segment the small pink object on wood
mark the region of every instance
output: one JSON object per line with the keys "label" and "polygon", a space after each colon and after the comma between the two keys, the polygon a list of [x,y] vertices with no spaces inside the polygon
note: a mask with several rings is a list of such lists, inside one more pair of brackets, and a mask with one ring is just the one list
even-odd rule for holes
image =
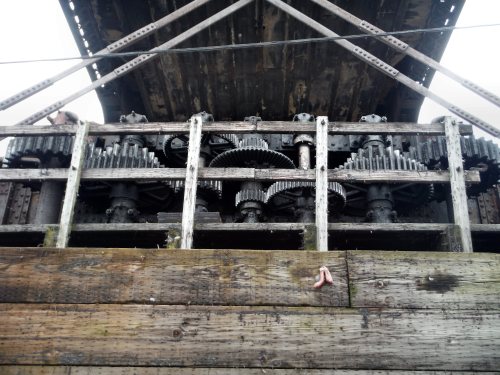
{"label": "small pink object on wood", "polygon": [[314,284],[314,288],[320,289],[325,283],[332,284],[333,284],[333,280],[332,276],[330,272],[326,266],[322,266],[319,270],[320,270],[320,277],[318,281]]}

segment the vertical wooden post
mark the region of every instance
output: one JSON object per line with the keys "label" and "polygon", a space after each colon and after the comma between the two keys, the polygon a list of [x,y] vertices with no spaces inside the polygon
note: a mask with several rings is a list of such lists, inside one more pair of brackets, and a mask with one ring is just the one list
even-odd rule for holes
{"label": "vertical wooden post", "polygon": [[186,249],[191,249],[193,241],[194,216],[195,212],[198,175],[198,171],[200,152],[202,128],[203,119],[201,115],[191,116],[190,124],[191,122],[190,130],[185,182],[184,191],[184,197],[182,219],[181,244],[181,248]]}
{"label": "vertical wooden post", "polygon": [[444,118],[446,140],[449,168],[451,193],[453,208],[454,223],[458,226],[460,236],[461,248],[461,252],[469,253],[473,251],[472,244],[467,199],[461,149],[459,127],[456,121],[451,117],[448,116]]}
{"label": "vertical wooden post", "polygon": [[324,116],[319,116],[316,120],[316,227],[317,251],[328,251],[328,178],[327,173],[328,151],[328,117]]}
{"label": "vertical wooden post", "polygon": [[69,168],[65,194],[57,239],[56,247],[61,248],[65,248],[68,244],[76,200],[78,193],[85,152],[85,145],[90,123],[86,122],[79,126],[74,141],[71,163]]}

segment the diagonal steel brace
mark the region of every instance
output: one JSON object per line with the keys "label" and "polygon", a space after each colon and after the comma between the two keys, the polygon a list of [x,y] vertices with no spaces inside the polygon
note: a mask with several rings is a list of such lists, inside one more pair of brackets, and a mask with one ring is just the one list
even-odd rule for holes
{"label": "diagonal steel brace", "polygon": [[83,61],[50,78],[48,78],[0,102],[0,110],[4,110],[20,102],[45,89],[62,79],[77,71],[90,65],[98,61],[104,56],[118,51],[150,35],[157,30],[167,25],[211,0],[195,0],[169,14],[155,22],[151,23],[120,39],[94,54],[95,58],[83,60]]}
{"label": "diagonal steel brace", "polygon": [[[343,39],[336,39],[333,42],[348,50],[358,58],[385,74],[408,87],[414,91],[428,98],[441,105],[456,115],[468,121],[488,133],[498,138],[500,137],[500,129],[478,118],[464,110],[454,105],[413,80],[382,60],[347,40]],[[337,38],[341,36],[287,4],[280,0],[266,0],[266,1],[292,16],[327,37]]]}
{"label": "diagonal steel brace", "polygon": [[148,54],[141,55],[115,69],[106,75],[95,81],[90,85],[55,103],[30,116],[17,124],[15,125],[26,125],[34,123],[87,93],[126,74],[159,56],[158,52],[167,50],[175,46],[215,23],[254,1],[255,0],[240,0],[189,29],[163,44],[150,50]]}
{"label": "diagonal steel brace", "polygon": [[[447,76],[483,98],[500,107],[500,98],[494,94],[474,83],[462,77],[443,66],[435,60],[418,51],[396,37],[390,36],[380,36],[379,39],[391,47],[408,56],[412,57],[418,61]],[[366,21],[359,18],[327,0],[310,0],[319,5],[365,32],[374,35],[386,33],[385,31],[373,25]]]}

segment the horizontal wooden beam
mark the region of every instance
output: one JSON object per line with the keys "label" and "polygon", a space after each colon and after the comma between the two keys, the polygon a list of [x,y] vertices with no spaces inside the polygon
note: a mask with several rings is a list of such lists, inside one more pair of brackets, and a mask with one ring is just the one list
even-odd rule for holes
{"label": "horizontal wooden beam", "polygon": [[[394,370],[412,369],[462,371],[496,371],[500,366],[500,318],[497,310],[488,311],[479,309],[455,311],[451,310],[349,309],[344,308],[236,306],[151,305],[67,304],[0,304],[0,364],[58,365],[216,367],[293,368],[332,369],[336,368]],[[87,272],[91,272],[93,265],[89,262]]]}
{"label": "horizontal wooden beam", "polygon": [[[442,223],[333,223],[329,223],[328,228],[330,232],[413,232],[431,233],[444,232],[454,224]],[[164,232],[174,229],[180,230],[180,223],[86,223],[84,224],[74,224],[72,228],[73,232]],[[243,231],[266,231],[279,232],[302,231],[305,229],[305,224],[299,223],[195,223],[195,230],[208,232]],[[0,233],[44,233],[50,228],[57,228],[56,224],[29,224],[17,225],[0,225]],[[471,231],[474,233],[500,233],[500,224],[471,224]]]}
{"label": "horizontal wooden beam", "polygon": [[[365,134],[404,135],[444,135],[444,124],[432,124],[404,123],[399,122],[387,123],[330,122],[328,128],[330,134],[348,135]],[[259,133],[315,133],[315,124],[286,121],[262,121],[255,124],[247,122],[217,122],[204,124],[202,131],[213,133],[232,133],[237,134],[258,132]],[[189,124],[185,122],[155,123],[125,124],[90,124],[89,135],[117,135],[134,134],[153,135],[189,133]],[[0,137],[11,136],[52,135],[68,135],[75,134],[77,126],[73,125],[43,126],[30,126],[18,125],[16,126],[0,126]],[[460,132],[463,136],[472,134],[472,125],[460,125]]]}
{"label": "horizontal wooden beam", "polygon": [[[413,252],[348,251],[346,260],[344,252],[329,252],[319,256],[317,252],[294,251],[198,250],[191,251],[156,249],[91,249],[71,248],[65,251],[43,248],[0,248],[0,303],[127,303],[221,305],[348,306],[349,299],[352,307],[373,307],[431,309],[500,309],[500,256],[495,254],[481,254],[467,255],[451,253]],[[320,265],[327,265],[333,275],[335,286],[317,290],[312,287]],[[346,288],[348,279],[350,299]]]}
{"label": "horizontal wooden beam", "polygon": [[[198,250],[186,251],[182,250],[102,249],[67,249],[62,252],[56,249],[38,248],[0,248],[0,303],[10,302],[57,303],[118,303],[165,304],[228,305],[342,306],[348,306],[347,282],[345,252],[331,252],[323,254],[300,251],[263,251]],[[322,265],[328,266],[335,280],[335,286],[318,289],[312,287]]]}
{"label": "horizontal wooden beam", "polygon": [[[450,371],[418,371],[386,370],[382,371],[378,370],[345,370],[290,369],[275,369],[249,368],[193,368],[171,367],[114,367],[92,366],[33,366],[13,365],[11,366],[0,366],[0,373],[4,375],[140,375],[239,375],[261,375],[265,374],[274,375],[393,375],[450,375]],[[477,372],[466,372],[460,372],[460,375],[477,375]],[[498,374],[495,372],[481,372],[481,375],[493,375]]]}
{"label": "horizontal wooden beam", "polygon": [[498,310],[500,306],[500,255],[494,254],[462,254],[446,252],[406,252],[348,251],[349,284],[352,307],[377,307],[433,309],[438,308],[459,310],[464,309],[484,308]]}
{"label": "horizontal wooden beam", "polygon": [[[421,183],[425,184],[440,183],[449,183],[449,171],[406,171],[402,170],[388,171],[368,171],[341,169],[341,170],[328,170],[328,180],[332,181],[364,184],[375,183]],[[308,181],[315,181],[315,170],[289,169],[223,168],[200,168],[198,178],[202,180],[249,181],[281,181],[285,180]],[[84,169],[81,176],[81,181],[147,181],[180,180],[185,178],[185,168],[112,168],[108,169]],[[66,179],[68,174],[66,169],[0,169],[0,181],[29,181],[34,180],[38,181],[57,180],[62,181]],[[480,171],[466,171],[465,178],[467,183],[480,183]]]}

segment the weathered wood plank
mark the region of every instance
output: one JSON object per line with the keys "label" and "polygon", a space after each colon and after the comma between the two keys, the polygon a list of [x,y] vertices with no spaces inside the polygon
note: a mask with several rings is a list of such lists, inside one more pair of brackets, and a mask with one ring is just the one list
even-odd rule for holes
{"label": "weathered wood plank", "polygon": [[[196,250],[188,252],[177,250],[111,249],[67,249],[63,252],[53,249],[27,248],[3,248],[0,252],[0,302],[98,303],[197,304],[272,305],[348,306],[346,265],[343,251],[320,254],[314,252]],[[328,266],[334,278],[334,287],[328,286],[320,290],[314,289],[313,285],[322,265]]]}
{"label": "weathered wood plank", "polygon": [[445,117],[444,122],[446,134],[446,143],[448,155],[448,160],[450,175],[450,183],[454,222],[457,225],[460,239],[460,252],[469,253],[473,251],[467,200],[466,188],[464,178],[464,169],[462,159],[462,155],[459,131],[457,122],[452,117]]}
{"label": "weathered wood plank", "polygon": [[182,216],[181,241],[181,247],[185,249],[192,249],[194,226],[194,218],[196,206],[196,199],[201,142],[203,119],[201,115],[191,116],[190,125],[189,141],[188,152],[186,174],[184,186],[184,192]]}
{"label": "weathered wood plank", "polygon": [[[453,224],[435,223],[385,223],[381,224],[375,223],[328,223],[328,230],[332,232],[407,232],[420,233],[442,232],[446,231]],[[72,228],[72,232],[104,232],[108,231],[125,232],[142,232],[140,231],[164,232],[173,229],[180,230],[180,223],[175,223],[89,223],[85,224],[74,224]],[[195,231],[217,232],[215,231],[271,231],[276,232],[303,231],[306,226],[302,223],[195,223]],[[27,224],[25,225],[0,225],[0,233],[44,233],[51,228],[57,229],[57,225],[49,224],[43,225]],[[478,234],[485,233],[500,233],[500,224],[472,224],[471,231]]]}
{"label": "weathered wood plank", "polygon": [[65,194],[63,204],[60,221],[58,229],[56,246],[59,248],[65,248],[69,242],[70,232],[74,214],[74,209],[76,202],[80,185],[80,181],[85,154],[85,145],[89,127],[89,124],[86,122],[78,128],[75,138],[72,157],[68,171]]}
{"label": "weathered wood plank", "polygon": [[[405,171],[401,170],[389,171],[374,171],[344,170],[328,170],[328,181],[359,183],[449,183],[450,174],[446,171]],[[199,180],[264,181],[293,180],[304,181],[315,181],[315,170],[287,169],[265,169],[243,168],[200,168],[198,175]],[[184,179],[186,175],[185,168],[154,168],[148,169],[126,168],[105,168],[101,169],[83,169],[81,179],[88,181],[100,181],[105,180],[114,181],[175,180]],[[35,180],[39,181],[52,180],[65,180],[68,174],[66,169],[0,169],[0,181],[26,181]],[[480,183],[479,171],[465,171],[465,181],[469,183]]]}
{"label": "weathered wood plank", "polygon": [[[445,135],[444,124],[392,123],[374,124],[347,122],[330,122],[327,129],[330,134],[353,135],[357,134],[414,135]],[[309,124],[287,121],[261,121],[256,124],[245,122],[217,122],[204,124],[202,132],[246,134],[254,132],[263,133],[315,133],[315,128]],[[89,135],[112,135],[145,134],[155,135],[189,133],[189,124],[185,122],[173,122],[165,123],[152,122],[136,124],[90,124]],[[13,136],[52,135],[71,135],[76,133],[77,127],[72,125],[50,126],[0,126],[0,137]],[[461,135],[472,135],[472,126],[461,124],[459,128]]]}
{"label": "weathered wood plank", "polygon": [[316,177],[315,186],[315,213],[316,235],[316,242],[317,250],[322,251],[328,251],[328,166],[328,135],[327,131],[328,117],[324,116],[318,116],[316,120],[316,162],[315,173]]}
{"label": "weathered wood plank", "polygon": [[324,308],[197,306],[133,305],[58,305],[31,304],[0,304],[0,364],[48,364],[140,366],[306,368],[394,369],[496,371],[500,366],[500,312],[479,310],[404,310]]}
{"label": "weathered wood plank", "polygon": [[473,308],[484,309],[500,309],[500,254],[469,254],[422,252],[387,252],[365,251],[348,251],[348,264],[351,302],[353,307],[373,307],[467,309]]}
{"label": "weathered wood plank", "polygon": [[[356,375],[391,375],[395,374],[404,375],[451,375],[452,373],[448,371],[412,371],[390,370],[337,370],[295,369],[284,369],[240,368],[205,368],[159,367],[113,367],[91,366],[28,366],[19,365],[15,366],[0,366],[0,373],[4,375],[230,375],[234,374],[239,375],[261,375],[265,374],[276,375]],[[477,374],[477,372],[460,372],[460,375],[470,375]],[[481,372],[482,375],[493,375],[499,373],[489,372]]]}

